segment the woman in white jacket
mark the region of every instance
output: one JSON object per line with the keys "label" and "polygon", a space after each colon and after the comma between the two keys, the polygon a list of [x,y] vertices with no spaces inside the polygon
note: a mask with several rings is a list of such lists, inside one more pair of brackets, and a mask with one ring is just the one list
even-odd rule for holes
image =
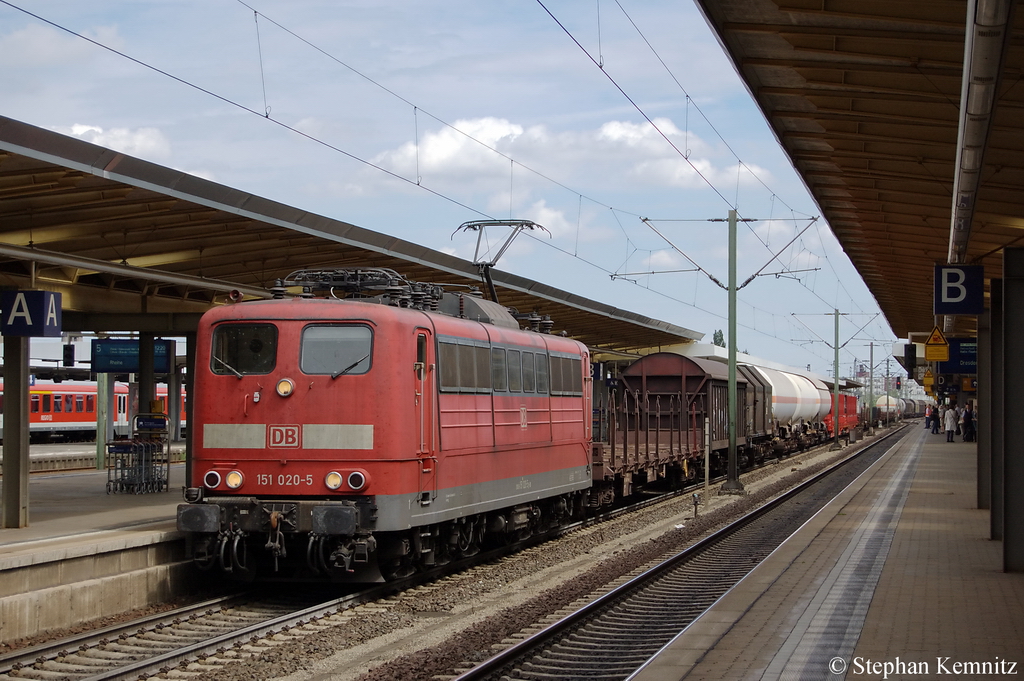
{"label": "woman in white jacket", "polygon": [[950,406],[946,410],[943,415],[944,425],[947,437],[947,442],[954,442],[954,434],[958,421],[958,413],[954,407]]}

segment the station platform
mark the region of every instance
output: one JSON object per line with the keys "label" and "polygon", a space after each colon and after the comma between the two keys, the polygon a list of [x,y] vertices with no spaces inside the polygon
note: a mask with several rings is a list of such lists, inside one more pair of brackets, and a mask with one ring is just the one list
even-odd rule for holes
{"label": "station platform", "polygon": [[32,474],[29,481],[29,523],[28,527],[0,529],[0,650],[10,642],[164,602],[186,591],[191,567],[184,554],[184,540],[175,527],[176,506],[183,501],[184,464],[170,464],[168,490],[142,494],[106,493],[108,471],[71,471]]}
{"label": "station platform", "polygon": [[1024,574],[1002,573],[1002,544],[989,539],[989,511],[976,509],[976,443],[946,442],[946,437],[917,426],[879,461],[784,543],[770,557],[628,679],[634,681],[774,679],[805,680],[1011,677],[1024,675]]}
{"label": "station platform", "polygon": [[[173,527],[177,504],[183,502],[181,490],[184,484],[184,463],[171,464],[168,490],[143,494],[118,493],[106,494],[108,474],[105,470],[85,470],[32,473],[29,483],[29,526],[24,528],[0,528],[0,556],[27,542],[133,529],[159,522],[168,523]],[[0,478],[0,495],[5,481]]]}

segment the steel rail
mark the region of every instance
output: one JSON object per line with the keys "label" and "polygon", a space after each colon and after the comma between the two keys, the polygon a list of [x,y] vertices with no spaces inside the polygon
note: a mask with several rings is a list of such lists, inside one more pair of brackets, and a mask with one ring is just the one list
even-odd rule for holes
{"label": "steel rail", "polygon": [[504,676],[517,662],[531,657],[534,652],[540,650],[581,625],[597,613],[621,601],[631,592],[645,587],[672,570],[697,557],[708,549],[723,541],[799,494],[869,452],[884,445],[894,438],[904,435],[906,430],[905,426],[886,435],[820,472],[788,491],[646,571],[615,588],[579,609],[459,675],[454,681],[480,681]]}

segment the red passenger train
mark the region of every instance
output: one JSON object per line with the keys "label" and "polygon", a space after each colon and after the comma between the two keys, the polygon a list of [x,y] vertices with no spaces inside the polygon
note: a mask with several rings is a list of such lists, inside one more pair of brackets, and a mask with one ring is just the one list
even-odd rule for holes
{"label": "red passenger train", "polygon": [[199,325],[195,382],[193,475],[178,514],[178,528],[193,535],[196,561],[202,567],[217,566],[242,578],[314,579],[373,581],[395,577],[476,552],[487,538],[509,542],[583,513],[586,491],[591,485],[590,452],[591,403],[589,353],[585,345],[563,337],[524,330],[504,307],[468,294],[452,294],[432,285],[410,284],[390,270],[295,272],[286,283],[332,292],[332,298],[285,297],[280,287],[276,299],[228,305],[208,312]]}
{"label": "red passenger train", "polygon": [[[97,386],[95,382],[68,382],[55,383],[38,383],[30,387],[29,402],[29,433],[32,442],[87,441],[96,439]],[[115,436],[124,437],[130,435],[131,425],[130,414],[140,411],[137,405],[129,405],[130,393],[129,386],[124,383],[114,383],[114,399],[110,417],[113,423]],[[157,398],[163,405],[162,410],[167,413],[167,386],[157,386]],[[0,381],[0,432],[2,432],[4,399],[2,381]],[[178,411],[182,416],[182,428],[184,428],[184,394]]]}

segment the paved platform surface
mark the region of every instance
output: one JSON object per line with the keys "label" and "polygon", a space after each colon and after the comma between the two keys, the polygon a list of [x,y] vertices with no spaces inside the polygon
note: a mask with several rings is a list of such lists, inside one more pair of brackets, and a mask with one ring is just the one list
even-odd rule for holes
{"label": "paved platform surface", "polygon": [[[29,527],[0,529],[0,560],[6,554],[23,551],[28,543],[76,537],[92,542],[105,533],[132,531],[174,531],[176,507],[182,500],[182,489],[184,482],[184,464],[171,464],[168,491],[144,494],[106,494],[107,471],[87,471],[36,473],[29,478]],[[3,481],[0,479],[0,494],[3,494]]]}
{"label": "paved platform surface", "polygon": [[664,649],[653,661],[629,678],[633,681],[767,679],[802,680],[1023,677],[1024,668],[1024,574],[1002,573],[1002,543],[989,540],[989,513],[976,508],[976,444],[947,441],[917,426],[868,471]]}

